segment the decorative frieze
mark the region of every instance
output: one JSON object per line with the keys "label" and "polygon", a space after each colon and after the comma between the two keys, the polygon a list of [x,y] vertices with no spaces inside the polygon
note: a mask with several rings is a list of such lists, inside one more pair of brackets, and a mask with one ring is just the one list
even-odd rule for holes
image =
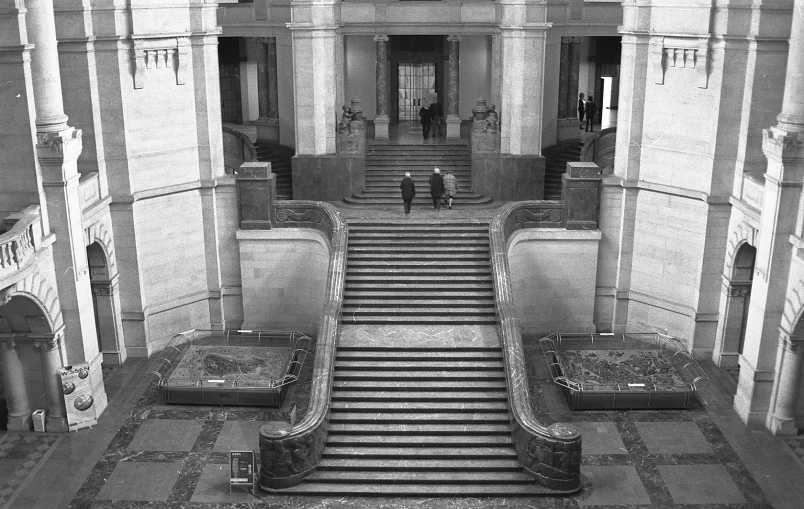
{"label": "decorative frieze", "polygon": [[665,75],[669,68],[674,68],[692,70],[696,71],[696,87],[704,89],[708,88],[708,78],[709,38],[662,37],[653,38],[651,42],[653,58],[654,80],[656,84],[664,85]]}
{"label": "decorative frieze", "polygon": [[190,57],[190,44],[188,36],[177,36],[173,37],[144,38],[132,37],[135,63],[134,89],[144,89],[146,70],[151,69],[167,68],[173,65],[176,75],[176,85],[182,85],[186,84],[186,71]]}

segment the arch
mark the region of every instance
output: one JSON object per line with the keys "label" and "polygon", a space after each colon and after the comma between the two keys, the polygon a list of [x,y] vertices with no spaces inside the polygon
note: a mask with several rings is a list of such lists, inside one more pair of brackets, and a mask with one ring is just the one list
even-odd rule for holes
{"label": "arch", "polygon": [[796,283],[787,293],[784,309],[781,320],[780,326],[784,332],[791,336],[798,326],[803,320],[804,310],[804,280],[799,279]]}
{"label": "arch", "polygon": [[102,220],[95,222],[86,228],[85,245],[88,249],[91,245],[96,244],[102,249],[110,276],[116,273],[116,262],[113,237],[110,230]]}
{"label": "arch", "polygon": [[48,279],[44,278],[37,272],[33,272],[20,281],[3,291],[6,297],[0,301],[5,302],[6,299],[10,299],[16,296],[24,296],[36,303],[42,311],[44,317],[47,321],[51,331],[61,330],[64,324],[57,291]]}
{"label": "arch", "polygon": [[731,234],[727,244],[727,249],[725,259],[724,275],[729,275],[733,274],[735,261],[739,250],[746,244],[756,247],[757,230],[750,225],[744,222],[740,222],[735,230]]}

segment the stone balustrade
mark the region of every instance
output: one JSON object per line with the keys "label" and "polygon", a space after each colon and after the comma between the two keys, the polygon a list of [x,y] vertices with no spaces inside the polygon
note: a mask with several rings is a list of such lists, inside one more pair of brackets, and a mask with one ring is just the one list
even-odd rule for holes
{"label": "stone balustrade", "polygon": [[301,201],[276,201],[274,215],[274,228],[312,228],[323,232],[330,241],[330,262],[328,270],[324,309],[319,324],[316,345],[310,401],[306,414],[300,422],[292,426],[282,423],[270,423],[261,429],[259,438],[261,458],[260,487],[267,491],[294,486],[315,470],[325,447],[328,431],[329,404],[334,366],[336,343],[339,332],[339,320],[342,303],[346,268],[346,255],[348,231],[347,226],[340,213],[334,206],[323,202]]}
{"label": "stone balustrade", "polygon": [[11,228],[0,236],[0,290],[12,283],[11,279],[31,262],[37,249],[39,249],[42,236],[39,207],[38,205],[28,207],[19,213],[12,214],[3,220],[4,225]]}
{"label": "stone balustrade", "polygon": [[515,308],[507,256],[508,239],[514,231],[523,228],[563,228],[566,215],[564,201],[529,201],[510,203],[503,206],[493,219],[490,226],[490,240],[493,277],[496,297],[499,334],[502,342],[511,411],[512,437],[518,457],[523,466],[535,479],[537,483],[552,490],[571,492],[580,490],[581,436],[577,429],[568,424],[556,423],[546,426],[537,421],[530,406],[531,400],[525,367],[525,358],[519,322]]}
{"label": "stone balustrade", "polygon": [[581,153],[580,162],[594,162],[601,168],[603,174],[608,174],[612,173],[615,159],[616,141],[616,127],[602,129],[592,138],[585,143]]}

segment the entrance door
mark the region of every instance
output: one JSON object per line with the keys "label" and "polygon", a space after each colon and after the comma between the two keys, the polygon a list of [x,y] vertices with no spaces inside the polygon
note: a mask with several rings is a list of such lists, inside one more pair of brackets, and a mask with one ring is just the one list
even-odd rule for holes
{"label": "entrance door", "polygon": [[398,106],[399,120],[419,120],[419,111],[427,95],[436,93],[436,63],[404,63],[400,62],[397,69],[398,73]]}

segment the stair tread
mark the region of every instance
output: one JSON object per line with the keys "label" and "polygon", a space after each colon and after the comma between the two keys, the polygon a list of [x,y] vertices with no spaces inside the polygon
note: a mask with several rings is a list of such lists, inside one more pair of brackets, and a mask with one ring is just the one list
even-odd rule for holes
{"label": "stair tread", "polygon": [[500,371],[504,369],[504,362],[500,359],[454,360],[447,359],[443,360],[432,360],[428,361],[399,359],[400,360],[336,360],[335,370],[403,370],[408,371],[412,370],[421,371]]}
{"label": "stair tread", "polygon": [[423,469],[432,470],[464,471],[479,470],[504,469],[516,471],[521,471],[521,466],[516,459],[398,459],[381,459],[377,460],[356,458],[350,459],[322,458],[318,465],[318,470],[333,469],[359,469],[409,471]]}
{"label": "stair tread", "polygon": [[327,445],[323,453],[323,458],[331,459],[335,456],[345,457],[350,456],[356,459],[376,459],[385,458],[395,460],[413,459],[412,460],[441,458],[442,459],[455,459],[462,458],[474,460],[480,459],[485,460],[491,457],[498,459],[516,458],[516,453],[513,447],[438,447],[426,448],[416,447],[384,446],[366,447],[340,447]]}
{"label": "stair tread", "polygon": [[327,439],[327,445],[348,445],[354,447],[377,444],[394,445],[426,448],[430,447],[454,445],[477,446],[477,447],[488,446],[513,445],[510,436],[504,435],[493,435],[485,436],[481,435],[463,436],[458,435],[449,437],[441,436],[416,436],[394,435],[368,435],[329,435]]}
{"label": "stair tread", "polygon": [[493,380],[505,378],[497,371],[470,371],[458,373],[454,371],[422,371],[410,370],[403,373],[395,372],[384,372],[352,371],[340,369],[334,373],[334,377],[338,380],[355,379],[393,380],[404,381],[408,380],[415,381],[423,381],[427,380],[432,381],[443,379],[445,381],[453,380],[457,377],[464,379],[473,377],[479,380]]}
{"label": "stair tread", "polygon": [[416,424],[364,423],[356,424],[332,423],[329,427],[330,436],[334,435],[345,436],[375,434],[386,436],[404,436],[408,437],[423,436],[448,436],[452,438],[457,435],[462,436],[505,436],[510,437],[511,429],[510,424],[492,424],[484,423],[462,424]]}
{"label": "stair tread", "polygon": [[510,420],[509,414],[501,412],[494,413],[476,412],[443,412],[439,413],[427,412],[418,413],[412,412],[407,413],[375,412],[331,412],[330,417],[330,423],[356,424],[361,423],[388,423],[411,424],[422,422],[433,424],[462,424],[466,425],[482,423],[491,424],[507,424]]}
{"label": "stair tread", "polygon": [[[366,380],[336,379],[333,383],[333,389],[371,391],[390,391],[395,390],[402,391],[415,390],[432,392],[437,391],[448,391],[452,390],[475,391],[506,390],[506,384],[504,378],[485,380],[462,381],[446,380],[407,380],[403,381],[370,379]],[[395,402],[391,405],[403,405],[399,402]]]}
{"label": "stair tread", "polygon": [[382,484],[375,482],[371,482],[364,484],[342,484],[317,481],[320,477],[306,478],[302,483],[294,487],[278,491],[278,493],[287,494],[359,496],[404,497],[489,497],[493,496],[502,497],[526,497],[542,495],[552,495],[560,492],[548,489],[532,483],[528,484],[512,484],[508,483],[492,484],[449,484],[445,482],[440,482],[436,484]]}
{"label": "stair tread", "polygon": [[507,392],[503,391],[490,392],[488,391],[447,391],[443,392],[427,391],[408,391],[404,392],[388,391],[380,391],[376,392],[370,391],[346,390],[332,390],[331,401],[344,401],[348,400],[357,401],[370,401],[374,400],[385,401],[453,401],[458,400],[481,401],[507,401]]}
{"label": "stair tread", "polygon": [[433,412],[444,413],[448,411],[459,412],[485,411],[489,413],[498,412],[508,412],[508,402],[419,402],[415,401],[403,402],[368,402],[364,401],[348,402],[338,401],[332,403],[330,407],[331,411],[356,412],[392,412],[396,413],[413,412]]}

